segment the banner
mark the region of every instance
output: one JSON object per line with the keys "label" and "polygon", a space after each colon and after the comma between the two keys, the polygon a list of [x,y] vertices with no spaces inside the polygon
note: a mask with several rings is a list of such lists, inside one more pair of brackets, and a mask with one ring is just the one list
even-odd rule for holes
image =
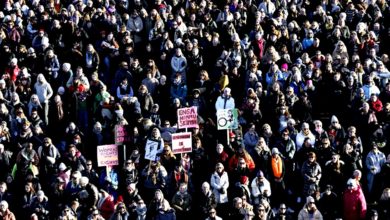
{"label": "banner", "polygon": [[194,128],[198,127],[197,116],[197,107],[190,107],[188,108],[181,108],[177,110],[178,121],[178,125],[179,129],[186,128]]}
{"label": "banner", "polygon": [[130,132],[131,134],[130,127],[131,126],[120,125],[116,125],[115,128],[115,143],[116,145],[120,145],[124,144],[131,143],[131,139]]}
{"label": "banner", "polygon": [[218,130],[235,129],[239,128],[238,127],[238,110],[236,109],[221,109],[217,111],[217,120]]}
{"label": "banner", "polygon": [[172,134],[172,151],[174,154],[183,153],[192,152],[192,136],[191,132],[184,132],[182,133],[178,133]]}
{"label": "banner", "polygon": [[106,166],[112,166],[117,165],[119,164],[118,157],[118,150],[117,145],[113,144],[109,145],[103,145],[97,146],[97,155],[98,165],[99,167]]}
{"label": "banner", "polygon": [[147,140],[145,147],[145,156],[144,158],[151,161],[155,161],[156,160],[156,156],[158,152],[159,142],[154,141],[150,140]]}

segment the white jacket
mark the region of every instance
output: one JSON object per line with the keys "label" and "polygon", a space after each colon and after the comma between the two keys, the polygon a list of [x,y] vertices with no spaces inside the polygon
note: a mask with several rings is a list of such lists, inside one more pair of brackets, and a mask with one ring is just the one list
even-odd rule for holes
{"label": "white jacket", "polygon": [[[219,203],[227,203],[228,201],[228,197],[227,190],[229,186],[229,182],[228,175],[226,171],[225,170],[221,176],[219,176],[216,171],[212,174],[210,183],[213,190],[213,192],[216,198],[216,202]],[[220,191],[223,187],[225,193],[224,194],[220,193]]]}
{"label": "white jacket", "polygon": [[301,148],[303,143],[304,143],[305,138],[309,138],[310,140],[311,145],[314,146],[315,144],[315,136],[310,132],[308,136],[305,136],[302,131],[298,133],[296,137],[296,151],[297,153],[300,148]]}
{"label": "white jacket", "polygon": [[253,201],[255,205],[260,203],[259,198],[259,196],[263,195],[267,197],[270,197],[271,195],[271,189],[270,182],[266,179],[264,177],[263,184],[261,185],[257,184],[257,178],[259,177],[257,177],[253,179],[251,183],[251,192],[254,199]]}
{"label": "white jacket", "polygon": [[178,72],[181,73],[185,73],[185,70],[187,66],[187,61],[186,59],[183,55],[179,57],[177,56],[173,56],[171,60],[171,64],[172,70],[174,74]]}
{"label": "white jacket", "polygon": [[217,111],[221,109],[234,109],[235,107],[235,101],[233,97],[229,97],[226,101],[226,106],[225,103],[225,98],[222,94],[221,96],[219,96],[215,104],[215,108]]}

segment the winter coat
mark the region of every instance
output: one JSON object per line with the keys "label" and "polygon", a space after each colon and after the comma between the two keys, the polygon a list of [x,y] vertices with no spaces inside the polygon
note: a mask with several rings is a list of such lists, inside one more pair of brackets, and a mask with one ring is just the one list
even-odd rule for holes
{"label": "winter coat", "polygon": [[[171,60],[171,65],[174,76],[177,73],[181,73],[183,77],[185,70],[187,66],[187,61],[185,57],[183,56],[173,56]],[[184,78],[183,79],[184,81]]]}
{"label": "winter coat", "polygon": [[109,219],[112,214],[113,214],[115,210],[115,206],[114,199],[111,195],[107,195],[109,196],[103,198],[103,197],[100,198],[97,204],[97,207],[101,214],[104,218],[105,219]]}
{"label": "winter coat", "polygon": [[[309,164],[307,160],[302,166],[301,172],[304,179],[304,192],[307,192],[312,184],[315,184],[317,187],[319,184],[320,180],[322,176],[322,170],[320,166],[317,162],[312,163],[314,164]],[[310,179],[312,178],[315,178],[315,180]]]}
{"label": "winter coat", "polygon": [[39,99],[39,102],[42,103],[48,103],[50,98],[52,97],[53,93],[53,92],[52,88],[50,84],[46,82],[41,84],[42,83],[36,82],[34,86],[34,88]]}
{"label": "winter coat", "polygon": [[313,215],[313,218],[310,218],[310,215],[306,207],[305,207],[299,212],[298,219],[299,220],[307,220],[311,219],[318,220],[322,220],[323,218],[323,217],[319,210],[316,210]]}
{"label": "winter coat", "polygon": [[216,172],[213,173],[211,177],[210,184],[213,189],[213,192],[216,198],[217,203],[227,203],[228,201],[228,197],[227,190],[229,186],[229,180],[228,175],[226,171],[223,171],[223,172],[221,176]]}
{"label": "winter coat", "polygon": [[215,194],[214,194],[210,191],[209,191],[206,196],[204,193],[201,193],[199,201],[199,205],[201,210],[200,210],[203,214],[207,214],[210,209],[212,208],[216,208],[217,206],[217,204]]}
{"label": "winter coat", "polygon": [[179,192],[178,192],[173,196],[171,203],[173,208],[178,212],[186,212],[190,210],[191,208],[192,202],[192,198],[190,194],[188,193],[182,194]]}
{"label": "winter coat", "polygon": [[43,220],[45,219],[49,219],[49,209],[50,211],[48,199],[49,198],[45,197],[44,198],[42,202],[39,201],[37,197],[34,197],[34,198],[30,207],[31,207],[32,214],[33,213],[34,213],[38,215],[38,218]]}
{"label": "winter coat", "polygon": [[187,86],[183,83],[178,84],[180,85],[172,84],[170,91],[171,98],[173,99],[177,98],[181,100],[179,101],[182,103],[186,103],[187,90]]}
{"label": "winter coat", "polygon": [[347,220],[354,220],[365,219],[367,208],[366,201],[363,193],[360,187],[356,188],[358,189],[348,190],[348,189],[344,192],[343,197],[343,208],[344,212],[343,214],[344,218],[342,219]]}
{"label": "winter coat", "polygon": [[4,220],[16,220],[15,216],[8,208],[5,212],[0,214],[1,219]]}
{"label": "winter coat", "polygon": [[234,109],[235,107],[235,102],[233,97],[225,97],[222,95],[220,96],[219,96],[215,104],[215,108],[217,111],[221,109]]}
{"label": "winter coat", "polygon": [[261,198],[265,197],[269,198],[271,195],[271,187],[270,183],[265,177],[261,184],[258,184],[257,182],[257,178],[259,177],[257,177],[253,179],[251,183],[251,192],[254,199],[254,204],[259,204]]}

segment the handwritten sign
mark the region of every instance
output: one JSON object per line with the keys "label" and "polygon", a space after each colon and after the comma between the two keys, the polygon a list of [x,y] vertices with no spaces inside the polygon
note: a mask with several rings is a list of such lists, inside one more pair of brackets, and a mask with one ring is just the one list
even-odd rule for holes
{"label": "handwritten sign", "polygon": [[182,133],[178,133],[172,134],[172,151],[174,154],[181,153],[192,152],[192,136],[191,132],[184,132]]}
{"label": "handwritten sign", "polygon": [[117,145],[111,144],[113,145],[103,145],[97,146],[97,155],[98,165],[99,167],[106,166],[112,166],[117,165],[119,164],[118,155],[118,150]]}
{"label": "handwritten sign", "polygon": [[188,108],[181,108],[177,110],[178,122],[178,126],[180,129],[185,128],[194,128],[198,127],[197,116],[197,107],[190,107]]}
{"label": "handwritten sign", "polygon": [[235,129],[239,128],[238,127],[238,113],[237,109],[221,109],[217,111],[217,120],[218,130]]}
{"label": "handwritten sign", "polygon": [[144,158],[151,161],[156,161],[156,157],[158,152],[159,142],[154,141],[150,140],[147,140],[145,147],[145,156]]}
{"label": "handwritten sign", "polygon": [[127,144],[125,143],[130,143],[131,141],[130,131],[129,126],[120,125],[116,125],[115,128],[115,144],[118,145]]}

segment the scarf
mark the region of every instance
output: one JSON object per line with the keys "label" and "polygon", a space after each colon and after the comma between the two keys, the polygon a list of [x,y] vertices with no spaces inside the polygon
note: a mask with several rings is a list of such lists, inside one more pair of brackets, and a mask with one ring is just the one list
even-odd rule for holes
{"label": "scarf", "polygon": [[274,175],[276,179],[280,179],[282,176],[283,171],[281,158],[278,155],[276,158],[272,157],[271,162],[272,170]]}

